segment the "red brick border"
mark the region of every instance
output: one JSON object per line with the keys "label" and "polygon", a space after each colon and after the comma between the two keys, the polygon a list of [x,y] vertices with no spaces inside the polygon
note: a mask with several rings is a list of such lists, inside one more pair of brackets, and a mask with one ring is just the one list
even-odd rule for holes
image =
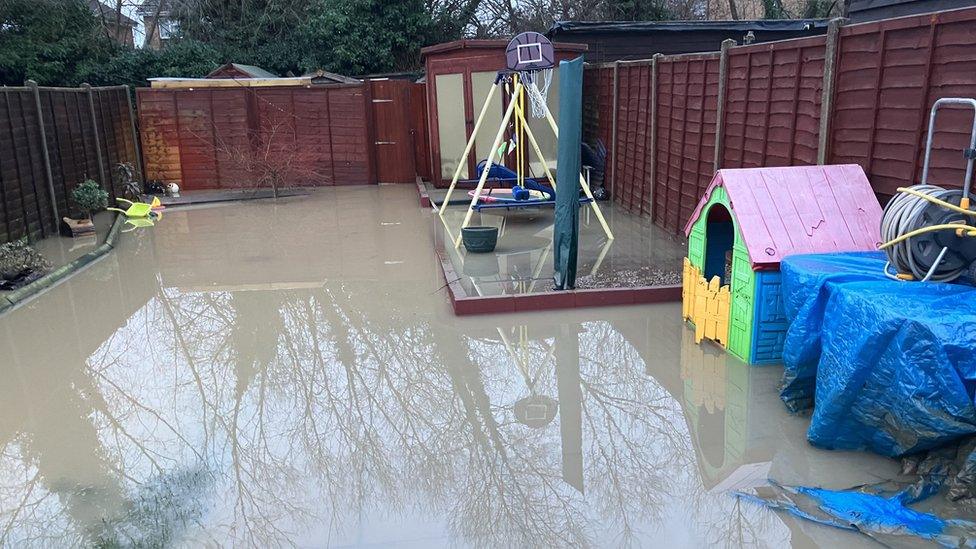
{"label": "red brick border", "polygon": [[419,198],[419,204],[421,208],[426,209],[430,209],[432,204],[429,195],[421,178],[417,177],[415,181],[417,187]]}
{"label": "red brick border", "polygon": [[438,260],[454,313],[459,316],[499,313],[507,313],[604,306],[645,304],[682,301],[682,285],[624,288],[589,289],[514,295],[482,296],[468,296],[459,280],[460,278],[443,250],[435,249],[435,254]]}

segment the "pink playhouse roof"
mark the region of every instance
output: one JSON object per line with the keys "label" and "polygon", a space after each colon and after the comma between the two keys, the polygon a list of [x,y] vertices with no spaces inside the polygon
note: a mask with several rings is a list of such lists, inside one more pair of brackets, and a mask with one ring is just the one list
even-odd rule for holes
{"label": "pink playhouse roof", "polygon": [[765,168],[724,169],[717,172],[685,228],[685,235],[689,234],[693,223],[700,215],[715,188],[721,185],[725,188],[754,269],[777,267],[783,257],[793,254],[875,250],[880,242],[880,224],[882,209],[861,167],[857,165],[827,165]]}

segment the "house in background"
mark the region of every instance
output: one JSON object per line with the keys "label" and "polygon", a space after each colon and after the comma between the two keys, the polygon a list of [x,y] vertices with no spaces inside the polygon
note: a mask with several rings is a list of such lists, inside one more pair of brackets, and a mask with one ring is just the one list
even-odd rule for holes
{"label": "house in background", "polygon": [[143,46],[153,49],[158,50],[165,46],[177,32],[178,26],[171,8],[171,0],[144,0],[136,12],[142,20],[143,31],[145,35]]}
{"label": "house in background", "polygon": [[216,69],[204,77],[208,79],[239,79],[262,78],[278,78],[280,76],[257,66],[233,63],[228,63]]}
{"label": "house in background", "polygon": [[121,45],[129,47],[134,47],[134,37],[133,30],[139,23],[120,12],[115,8],[103,4],[100,0],[88,0],[89,7],[99,20],[107,36],[112,40]]}

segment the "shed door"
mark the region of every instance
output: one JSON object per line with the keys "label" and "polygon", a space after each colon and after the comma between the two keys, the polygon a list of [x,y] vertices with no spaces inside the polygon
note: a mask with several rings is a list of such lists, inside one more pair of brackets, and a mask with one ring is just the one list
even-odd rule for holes
{"label": "shed door", "polygon": [[378,183],[412,183],[415,179],[416,171],[413,141],[410,131],[411,125],[410,90],[412,82],[400,80],[376,80],[370,81],[372,96],[372,105],[374,125],[374,143]]}

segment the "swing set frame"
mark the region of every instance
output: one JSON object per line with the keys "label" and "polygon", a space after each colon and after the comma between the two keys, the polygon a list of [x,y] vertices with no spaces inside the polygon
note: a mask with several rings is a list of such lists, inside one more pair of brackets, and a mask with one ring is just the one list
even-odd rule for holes
{"label": "swing set frame", "polygon": [[[511,121],[515,118],[515,133],[518,139],[516,146],[517,183],[522,184],[525,180],[524,168],[526,157],[526,150],[522,147],[523,135],[527,138],[540,162],[550,183],[554,188],[556,180],[527,121],[526,114],[524,92],[529,91],[539,95],[540,93],[534,81],[530,78],[520,78],[517,72],[507,70],[499,71],[488,93],[455,171],[450,185],[437,213],[447,227],[443,217],[460,177],[462,169],[467,165],[467,161],[493,98],[504,88],[509,98],[508,106],[496,133],[488,156],[464,219],[453,241],[455,249],[460,247],[462,240],[462,229],[469,226],[474,212],[480,209],[479,204],[495,157]],[[579,183],[586,197],[580,201],[589,203],[609,240],[613,240],[614,236],[596,201],[584,176],[580,172]],[[543,111],[554,136],[558,139],[559,135],[557,124],[546,103],[542,102]],[[493,207],[520,207],[550,205],[552,201],[527,200],[522,204],[514,202]]]}

